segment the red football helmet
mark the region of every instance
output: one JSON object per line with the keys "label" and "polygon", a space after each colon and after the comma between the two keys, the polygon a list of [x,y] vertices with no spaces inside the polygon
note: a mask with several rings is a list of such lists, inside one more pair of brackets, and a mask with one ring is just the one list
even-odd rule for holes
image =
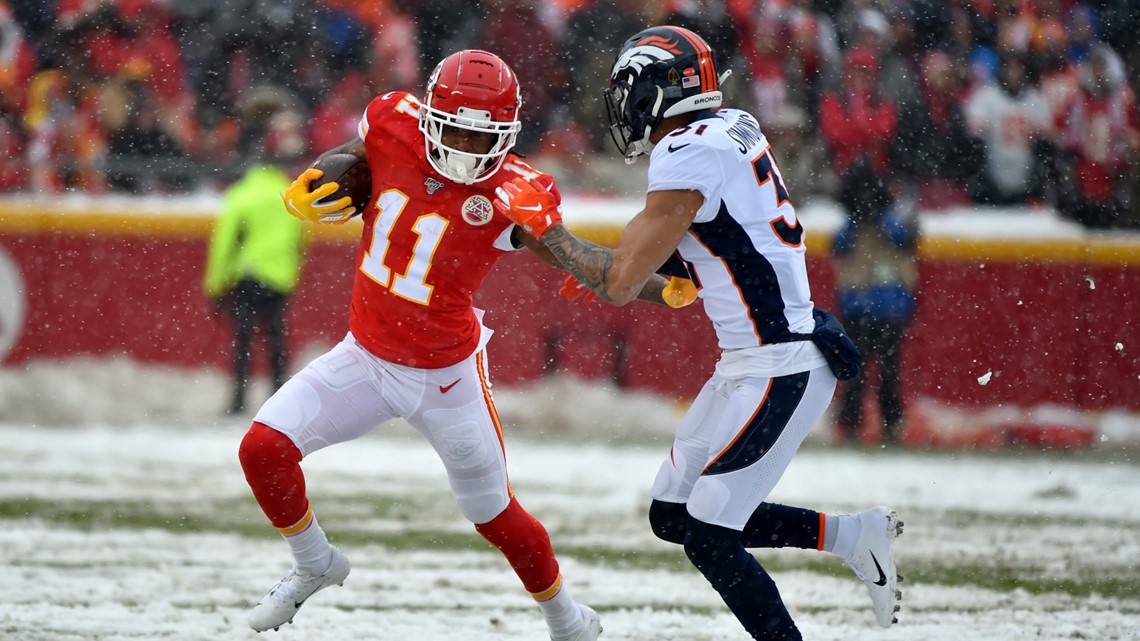
{"label": "red football helmet", "polygon": [[[447,178],[463,184],[471,184],[487,179],[499,169],[506,155],[514,145],[521,126],[519,118],[521,98],[517,77],[507,64],[495,54],[479,50],[463,50],[445,57],[434,70],[428,83],[419,125],[424,134],[427,157],[432,166]],[[483,154],[460,151],[444,144],[442,140],[445,126],[495,135],[495,141],[488,152]]]}

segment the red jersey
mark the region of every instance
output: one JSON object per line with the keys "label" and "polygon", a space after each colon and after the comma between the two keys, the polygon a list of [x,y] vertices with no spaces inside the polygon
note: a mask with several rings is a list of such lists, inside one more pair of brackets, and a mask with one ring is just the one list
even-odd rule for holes
{"label": "red jersey", "polygon": [[1057,120],[1064,149],[1075,156],[1078,190],[1088,199],[1104,202],[1112,199],[1119,184],[1124,179],[1133,150],[1140,144],[1140,123],[1137,119],[1133,94],[1128,85],[1122,85],[1104,97],[1095,97],[1082,90],[1077,91]]}
{"label": "red jersey", "polygon": [[492,207],[496,187],[521,175],[531,180],[540,176],[560,201],[552,177],[533,170],[511,152],[500,169],[488,179],[468,186],[453,182],[433,170],[427,160],[424,137],[419,128],[420,101],[406,92],[391,92],[377,97],[368,105],[358,131],[365,146],[372,179],[372,200],[362,215],[364,226],[357,258],[350,313],[350,331],[366,350],[387,361],[419,368],[440,368],[455,364],[473,353],[480,342],[481,324],[473,306],[473,295],[500,257],[514,249],[510,237],[514,224]]}

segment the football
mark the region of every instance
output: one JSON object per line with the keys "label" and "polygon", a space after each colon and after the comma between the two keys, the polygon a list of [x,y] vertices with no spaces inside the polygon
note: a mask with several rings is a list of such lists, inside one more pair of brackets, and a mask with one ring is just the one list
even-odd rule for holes
{"label": "football", "polygon": [[349,197],[356,208],[356,216],[360,215],[371,199],[371,173],[367,162],[351,154],[340,153],[330,155],[318,161],[313,167],[322,171],[323,175],[310,183],[310,192],[328,182],[336,182],[339,188],[331,195],[325,198],[326,201],[334,201],[345,196]]}

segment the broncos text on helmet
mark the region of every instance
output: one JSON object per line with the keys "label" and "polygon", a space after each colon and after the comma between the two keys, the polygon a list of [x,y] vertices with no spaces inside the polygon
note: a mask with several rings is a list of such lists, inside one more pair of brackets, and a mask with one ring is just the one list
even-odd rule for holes
{"label": "broncos text on helmet", "polygon": [[718,77],[714,64],[712,50],[701,37],[689,30],[674,26],[658,26],[641,31],[625,41],[612,68],[610,84],[604,94],[611,136],[628,164],[637,157],[651,150],[650,136],[662,119],[684,113],[720,107],[722,100],[720,84],[727,76]]}

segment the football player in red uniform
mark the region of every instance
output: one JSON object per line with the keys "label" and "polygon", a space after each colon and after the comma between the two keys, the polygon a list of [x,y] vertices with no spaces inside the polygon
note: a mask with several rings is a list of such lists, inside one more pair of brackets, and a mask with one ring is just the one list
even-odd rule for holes
{"label": "football player in red uniform", "polygon": [[519,131],[520,90],[515,74],[499,57],[485,51],[465,50],[446,57],[431,74],[424,100],[398,90],[378,96],[367,107],[358,129],[359,138],[321,154],[349,153],[367,161],[372,177],[372,201],[358,213],[348,198],[330,199],[338,185],[333,181],[309,190],[320,169],[303,171],[284,196],[291,214],[316,223],[340,223],[359,213],[363,223],[349,317],[349,332],[342,342],[304,368],[264,404],[242,442],[239,458],[256,500],[291,548],[295,567],[252,609],[250,624],[256,631],[274,629],[291,620],[303,602],[318,590],[344,581],[350,570],[345,556],[329,543],[307,500],[300,459],[322,448],[361,437],[389,419],[402,416],[431,444],[444,464],[458,508],[483,537],[500,549],[539,605],[555,641],[594,641],[601,630],[596,612],[574,600],[563,581],[547,532],[515,499],[506,472],[501,425],[490,392],[485,347],[491,334],[473,305],[473,294],[497,260],[509,251],[539,244],[492,208],[495,189],[515,177],[537,181],[556,194],[553,178],[530,167],[511,151]]}

